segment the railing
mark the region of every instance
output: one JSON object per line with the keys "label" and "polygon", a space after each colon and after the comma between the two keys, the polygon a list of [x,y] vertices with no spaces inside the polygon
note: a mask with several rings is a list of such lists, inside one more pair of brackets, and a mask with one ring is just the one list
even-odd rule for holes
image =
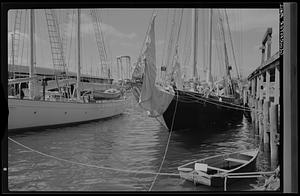
{"label": "railing", "polygon": [[230,178],[254,178],[263,177],[265,175],[272,175],[277,173],[277,172],[275,169],[274,171],[264,172],[260,171],[262,172],[253,172],[237,173],[225,173],[224,176],[224,191],[227,191],[227,179]]}

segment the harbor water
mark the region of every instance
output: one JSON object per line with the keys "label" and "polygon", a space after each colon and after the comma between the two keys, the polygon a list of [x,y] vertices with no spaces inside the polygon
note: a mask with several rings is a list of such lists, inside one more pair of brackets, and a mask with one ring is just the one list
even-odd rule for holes
{"label": "harbor water", "polygon": [[[125,113],[116,117],[78,125],[59,128],[51,128],[13,133],[9,133],[8,148],[8,190],[13,191],[143,191],[148,191],[151,186],[151,191],[223,191],[223,187],[218,188],[201,185],[196,186],[192,183],[184,180],[177,176],[155,175],[158,171],[163,159],[169,136],[168,130],[158,121],[154,118],[148,117],[145,111],[140,108],[132,96]],[[178,173],[177,167],[186,163],[213,155],[258,147],[259,140],[250,123],[245,118],[242,122],[236,125],[225,128],[220,128],[197,130],[192,131],[184,130],[171,133],[168,149],[160,173]],[[255,190],[256,185],[260,183],[260,179],[248,179],[231,184],[227,187],[227,191],[234,191]],[[261,151],[256,163],[258,171],[269,171],[269,160]]]}

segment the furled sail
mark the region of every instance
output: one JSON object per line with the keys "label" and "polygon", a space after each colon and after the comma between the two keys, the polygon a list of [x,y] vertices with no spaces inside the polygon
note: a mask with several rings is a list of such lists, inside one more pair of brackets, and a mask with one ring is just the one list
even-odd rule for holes
{"label": "furled sail", "polygon": [[177,61],[176,60],[173,70],[173,78],[176,85],[177,89],[182,90],[183,88],[182,76],[180,68],[180,63]]}
{"label": "furled sail", "polygon": [[178,48],[176,48],[175,62],[173,68],[172,67],[171,80],[174,84],[175,83],[176,88],[180,90],[184,89],[183,88],[183,84],[181,70],[179,61]]}
{"label": "furled sail", "polygon": [[154,16],[151,23],[150,29],[147,36],[146,44],[146,48],[143,54],[145,65],[144,71],[143,82],[139,102],[140,106],[144,109],[149,112],[149,116],[155,117],[162,115],[172,101],[174,95],[168,93],[159,87],[155,85],[156,75],[156,67],[155,44],[155,35],[154,26],[155,16]]}

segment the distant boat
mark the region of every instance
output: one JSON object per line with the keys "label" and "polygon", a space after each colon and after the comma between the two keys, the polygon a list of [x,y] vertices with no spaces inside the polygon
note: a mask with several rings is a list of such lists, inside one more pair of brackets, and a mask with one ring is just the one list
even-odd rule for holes
{"label": "distant boat", "polygon": [[[136,69],[134,70],[133,79],[138,79],[143,80],[141,85],[137,83],[133,85],[133,93],[138,101],[139,105],[148,112],[150,116],[162,118],[169,130],[196,129],[198,130],[203,127],[216,125],[221,126],[241,122],[243,115],[244,108],[238,92],[237,91],[237,83],[232,80],[230,73],[231,68],[228,61],[226,44],[225,43],[224,31],[221,31],[224,39],[225,65],[226,74],[220,82],[224,91],[224,94],[219,93],[219,84],[211,85],[212,81],[209,79],[206,86],[200,85],[203,90],[198,92],[196,87],[194,91],[182,90],[179,78],[181,77],[178,59],[178,52],[174,58],[173,73],[177,74],[170,86],[159,86],[155,83],[156,75],[155,36],[154,25],[155,17],[153,17],[149,30],[147,33],[148,40],[146,43],[145,51],[140,58],[142,63],[137,63]],[[198,13],[196,9],[194,9],[194,20],[195,26],[193,34],[197,38],[197,23]],[[197,40],[195,37],[194,44],[194,68],[195,70],[197,60]],[[198,78],[196,71],[194,71],[194,77]],[[195,81],[195,86],[200,83]],[[213,39],[211,35],[209,39]],[[144,69],[140,68],[144,65]],[[138,75],[140,71],[142,74]],[[212,18],[212,13],[210,18]],[[178,82],[176,83],[176,78]]]}
{"label": "distant boat", "polygon": [[121,92],[120,90],[114,89],[110,88],[112,89],[108,89],[103,91],[93,91],[92,94],[94,99],[97,100],[102,100],[117,99],[121,97]]}
{"label": "distant boat", "polygon": [[[35,43],[34,42],[34,10],[30,10],[31,21],[30,25],[31,29],[30,43],[31,47],[31,65],[29,77],[20,79],[18,78],[10,80],[8,85],[13,85],[19,82],[19,87],[21,87],[21,83],[29,83],[28,93],[19,88],[19,96],[8,96],[8,103],[9,114],[8,119],[8,130],[30,129],[44,127],[60,126],[62,125],[86,122],[110,117],[118,115],[124,112],[126,107],[127,99],[121,96],[117,99],[101,101],[94,100],[84,96],[85,86],[89,87],[101,87],[101,85],[94,84],[87,84],[80,81],[80,26],[80,11],[79,8],[77,14],[78,20],[77,55],[78,59],[77,82],[72,80],[60,80],[56,78],[56,81],[50,81],[48,87],[44,85],[43,98],[40,94],[41,85],[40,82],[41,78],[34,76],[34,47]],[[57,24],[53,10],[47,10],[46,15],[51,18],[47,21],[49,30],[49,34],[52,33],[51,39],[57,38],[52,43],[51,47],[54,64],[62,61],[59,61],[58,57],[62,57],[62,46],[59,42],[60,38],[55,24]],[[46,91],[47,89],[54,88],[55,83],[57,86],[55,91]],[[55,64],[58,66],[66,66],[63,64]],[[46,95],[50,96],[50,99],[45,99]]]}
{"label": "distant boat", "polygon": [[201,184],[209,186],[224,186],[224,174],[232,173],[245,172],[253,171],[255,168],[256,160],[258,153],[258,149],[251,149],[253,150],[248,150],[237,152],[225,154],[218,155],[202,159],[185,164],[177,168],[179,172],[181,178],[192,182],[196,184]]}

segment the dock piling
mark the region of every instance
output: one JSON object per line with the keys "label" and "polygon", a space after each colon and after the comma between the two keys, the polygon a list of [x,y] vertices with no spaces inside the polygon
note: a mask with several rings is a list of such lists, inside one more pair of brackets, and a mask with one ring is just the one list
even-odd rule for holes
{"label": "dock piling", "polygon": [[263,139],[264,134],[263,129],[263,101],[264,100],[260,99],[258,101],[258,126],[260,138],[262,141]]}
{"label": "dock piling", "polygon": [[263,138],[264,144],[265,146],[269,146],[270,144],[270,133],[269,116],[269,112],[270,102],[265,100],[264,99],[263,108],[263,126],[264,134]]}
{"label": "dock piling", "polygon": [[257,133],[259,129],[257,128],[259,128],[258,125],[259,125],[258,122],[259,113],[258,106],[258,99],[255,98],[255,106],[254,110],[255,124],[255,129],[256,133]]}
{"label": "dock piling", "polygon": [[270,142],[271,156],[271,168],[276,168],[278,161],[278,148],[277,141],[278,133],[277,129],[278,129],[277,125],[278,111],[278,104],[276,104],[272,103],[270,109],[270,136],[271,144]]}

